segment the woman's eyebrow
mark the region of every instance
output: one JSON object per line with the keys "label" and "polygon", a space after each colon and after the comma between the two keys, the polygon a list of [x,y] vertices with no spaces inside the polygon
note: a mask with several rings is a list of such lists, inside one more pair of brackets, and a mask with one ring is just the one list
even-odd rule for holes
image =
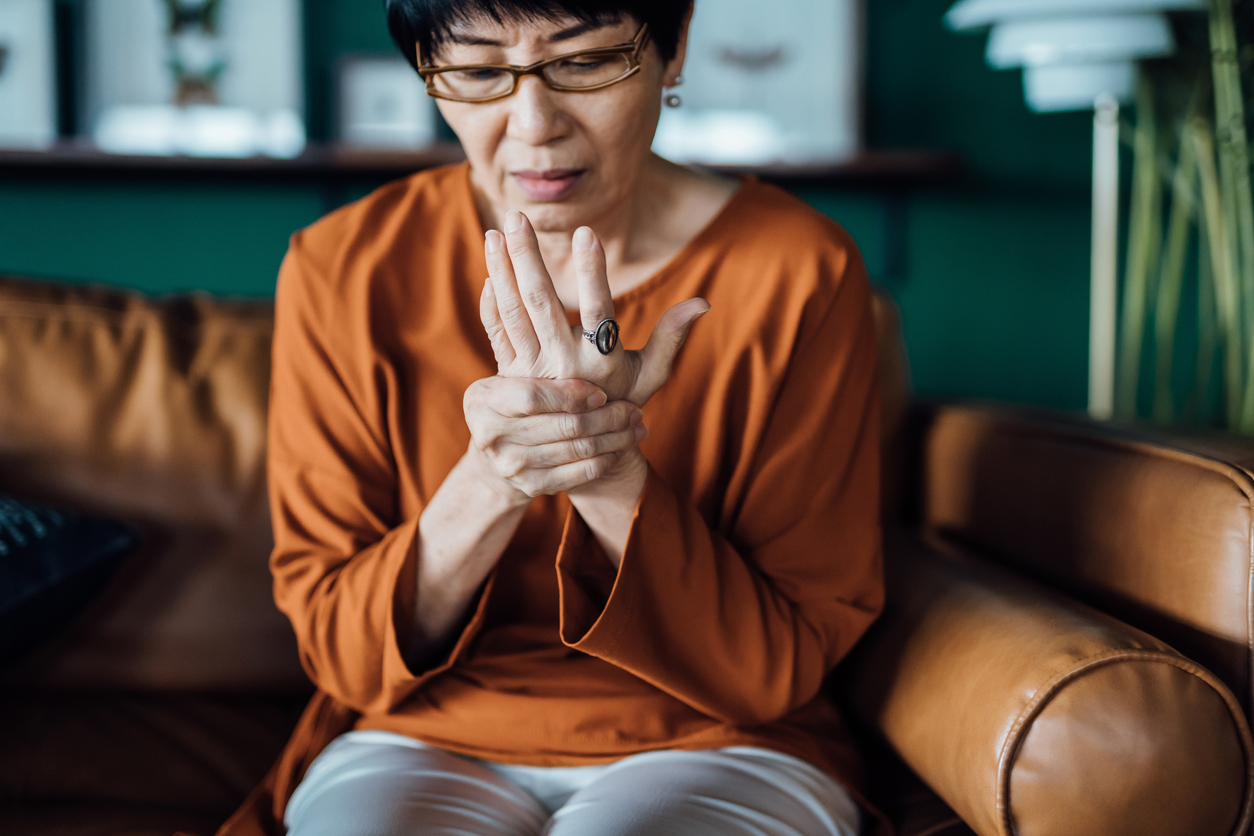
{"label": "woman's eyebrow", "polygon": [[[584,34],[604,28],[612,23],[611,21],[594,22],[581,22],[555,33],[547,39],[551,42],[570,40]],[[460,45],[504,46],[502,41],[465,32],[451,31],[446,38],[451,42]]]}
{"label": "woman's eyebrow", "polygon": [[593,21],[589,22],[582,22],[562,30],[549,37],[550,42],[562,41],[572,39],[586,33],[602,29],[611,24],[611,21]]}

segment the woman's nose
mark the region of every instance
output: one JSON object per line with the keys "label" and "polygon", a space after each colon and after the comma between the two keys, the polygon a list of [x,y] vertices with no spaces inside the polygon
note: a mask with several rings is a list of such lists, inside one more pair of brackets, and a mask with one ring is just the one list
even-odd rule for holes
{"label": "woman's nose", "polygon": [[566,132],[566,120],[559,105],[558,98],[561,94],[552,90],[537,76],[525,76],[520,80],[518,89],[509,99],[511,110],[508,134],[513,138],[531,145],[541,146],[561,137]]}

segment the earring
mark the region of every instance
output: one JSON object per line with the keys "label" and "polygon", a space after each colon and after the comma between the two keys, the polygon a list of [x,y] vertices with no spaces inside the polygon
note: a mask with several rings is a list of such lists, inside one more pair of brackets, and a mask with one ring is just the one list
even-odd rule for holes
{"label": "earring", "polygon": [[682,104],[682,99],[678,94],[672,93],[664,97],[664,103],[667,107],[676,108]]}

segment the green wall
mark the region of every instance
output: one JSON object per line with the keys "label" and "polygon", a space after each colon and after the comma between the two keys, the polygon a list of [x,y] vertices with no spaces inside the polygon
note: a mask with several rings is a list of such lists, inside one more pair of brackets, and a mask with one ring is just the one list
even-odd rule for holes
{"label": "green wall", "polygon": [[[958,184],[909,192],[895,215],[887,215],[884,195],[867,191],[800,190],[807,200],[848,227],[863,248],[873,275],[892,292],[901,306],[916,386],[925,395],[990,398],[1072,409],[1084,406],[1087,324],[1089,115],[1033,115],[1023,105],[1019,74],[992,72],[983,62],[984,37],[949,34],[940,21],[951,0],[867,0],[867,137],[871,147],[943,148],[962,152],[971,170]],[[326,204],[318,187],[295,184],[226,185],[199,181],[74,181],[0,177],[0,272],[118,285],[155,293],[200,289],[222,294],[268,296],[290,232],[316,219]],[[308,114],[313,138],[326,138],[331,120],[330,91],[336,60],[345,53],[390,50],[379,0],[306,0]],[[897,267],[890,275],[884,248],[899,245]]]}

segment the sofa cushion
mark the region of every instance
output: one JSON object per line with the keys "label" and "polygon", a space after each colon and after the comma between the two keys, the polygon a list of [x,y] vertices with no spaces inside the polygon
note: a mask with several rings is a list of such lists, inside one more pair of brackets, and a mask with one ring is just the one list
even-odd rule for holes
{"label": "sofa cushion", "polygon": [[146,543],[98,600],[59,639],[33,653],[6,676],[10,682],[79,687],[293,691],[307,688],[290,625],[272,603],[268,563],[271,540],[265,485],[264,448],[272,312],[269,303],[216,301],[198,296],[153,300],[129,293],[0,279],[0,490],[131,522],[141,530]]}
{"label": "sofa cushion", "polygon": [[4,816],[23,811],[21,821],[69,822],[83,809],[111,808],[125,821],[157,810],[176,815],[164,834],[180,829],[211,833],[237,808],[278,757],[299,716],[305,700],[297,697],[188,694],[129,694],[89,691],[70,693],[11,691],[0,693],[0,739],[4,753],[0,767],[0,833],[15,833]]}
{"label": "sofa cushion", "polygon": [[854,713],[881,733],[905,762],[981,836],[1244,836],[1254,809],[1251,781],[1254,744],[1237,700],[1216,677],[1155,638],[989,562],[956,553],[943,553],[910,537],[891,532],[886,542],[888,594],[885,610],[846,665]]}
{"label": "sofa cushion", "polygon": [[920,489],[923,524],[929,530],[1031,574],[1163,640],[1219,675],[1238,696],[1248,716],[1254,706],[1251,650],[1254,646],[1254,440],[1226,434],[1187,434],[1104,424],[1052,414],[967,405],[936,407],[923,432]]}
{"label": "sofa cushion", "polygon": [[216,818],[159,807],[138,807],[114,804],[85,804],[63,805],[58,804],[0,808],[0,832],[8,836],[169,836],[177,832],[212,834],[220,823]]}
{"label": "sofa cushion", "polygon": [[122,523],[22,502],[0,495],[0,666],[8,663],[63,627],[108,581],[124,556],[138,543],[138,531]]}

